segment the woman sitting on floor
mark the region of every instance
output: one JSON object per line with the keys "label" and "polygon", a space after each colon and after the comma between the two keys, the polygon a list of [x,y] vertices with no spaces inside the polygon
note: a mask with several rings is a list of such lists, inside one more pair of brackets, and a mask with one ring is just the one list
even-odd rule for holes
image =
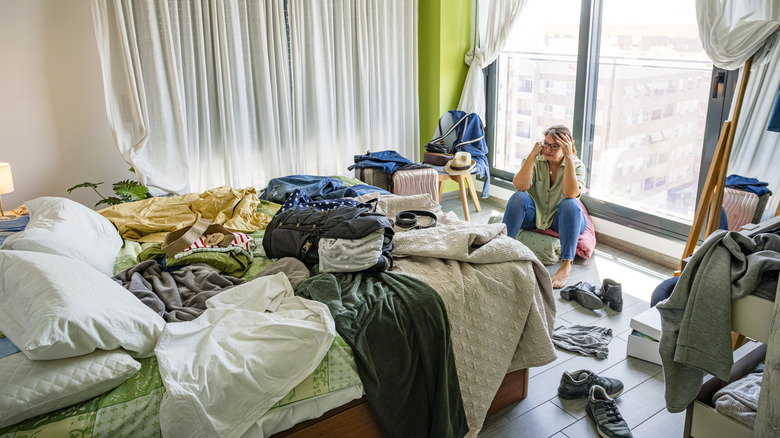
{"label": "woman sitting on floor", "polygon": [[522,229],[552,229],[559,233],[561,245],[561,266],[551,279],[553,287],[560,288],[566,285],[580,234],[586,230],[587,220],[578,201],[585,183],[585,168],[581,160],[577,157],[571,131],[563,125],[555,125],[545,131],[543,140],[535,143],[530,153],[513,179],[513,184],[518,191],[509,198],[503,220],[507,227],[507,234],[513,237]]}

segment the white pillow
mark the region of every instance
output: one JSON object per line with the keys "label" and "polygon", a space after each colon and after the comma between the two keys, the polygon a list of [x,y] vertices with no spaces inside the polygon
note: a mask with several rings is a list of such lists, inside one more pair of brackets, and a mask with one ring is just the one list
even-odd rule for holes
{"label": "white pillow", "polygon": [[69,257],[81,260],[108,276],[114,276],[114,262],[123,241],[115,226],[103,216],[79,203],[65,198],[51,197],[40,197],[24,203],[30,214],[30,221],[25,230],[7,237],[1,249],[8,249],[41,252]]}
{"label": "white pillow", "polygon": [[59,256],[36,252],[0,250],[0,270],[2,277],[0,285],[0,329],[29,359],[38,360],[67,358],[90,353],[96,349],[109,350],[123,348],[136,357],[150,356],[165,324],[163,319],[122,286],[81,261]]}
{"label": "white pillow", "polygon": [[126,380],[139,370],[141,365],[125,352],[120,350],[110,351],[97,351],[87,355],[71,358],[46,361],[31,361],[22,354],[18,353],[0,359],[0,429],[44,413],[49,412],[87,400],[114,388]]}

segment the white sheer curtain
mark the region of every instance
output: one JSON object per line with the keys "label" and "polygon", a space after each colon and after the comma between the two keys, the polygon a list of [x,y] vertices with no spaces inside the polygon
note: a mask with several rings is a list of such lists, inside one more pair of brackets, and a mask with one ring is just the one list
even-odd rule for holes
{"label": "white sheer curtain", "polygon": [[780,2],[773,0],[696,0],[699,34],[705,51],[717,67],[728,70],[733,70],[741,68],[750,56],[763,44],[765,39],[777,29],[780,22]]}
{"label": "white sheer curtain", "polygon": [[412,0],[376,1],[356,0],[288,0],[292,73],[293,108],[296,144],[302,172],[322,175],[346,173],[346,168],[354,162],[353,155],[367,152],[392,149],[415,162],[419,156],[419,129],[417,79],[417,31],[418,1]]}
{"label": "white sheer curtain", "polygon": [[763,220],[771,218],[776,211],[780,197],[780,171],[777,167],[780,163],[780,133],[767,130],[770,114],[780,86],[780,32],[774,32],[753,56],[753,62],[735,135],[728,173],[756,178],[768,183],[768,187],[773,193],[764,211]]}
{"label": "white sheer curtain", "polygon": [[264,187],[270,177],[295,172],[298,156],[293,148],[288,53],[284,14],[284,0],[187,1],[169,0],[132,1],[126,0],[93,0],[93,14],[102,66],[109,122],[114,132],[117,147],[125,161],[135,168],[139,180],[155,194],[200,191],[223,185]]}
{"label": "white sheer curtain", "polygon": [[470,66],[457,109],[478,114],[484,123],[486,110],[485,86],[483,70],[495,60],[503,49],[519,16],[528,0],[493,0],[487,1],[473,0],[474,4],[472,22],[472,46],[465,56],[465,63]]}
{"label": "white sheer curtain", "polygon": [[[752,55],[753,63],[735,133],[728,173],[754,178],[766,182],[773,194],[764,212],[764,219],[773,216],[780,198],[780,173],[776,169],[776,163],[780,162],[780,134],[766,130],[772,107],[780,86],[780,44],[777,30],[780,23],[780,2],[757,0],[697,0],[696,4],[700,37],[705,51],[717,67],[730,70],[741,68]],[[732,104],[732,115],[735,108]]]}

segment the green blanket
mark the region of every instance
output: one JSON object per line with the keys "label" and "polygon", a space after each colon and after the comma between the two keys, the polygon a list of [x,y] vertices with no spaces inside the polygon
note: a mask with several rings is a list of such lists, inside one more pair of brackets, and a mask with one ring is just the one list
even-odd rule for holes
{"label": "green blanket", "polygon": [[295,294],[327,304],[334,318],[337,331],[352,348],[360,377],[369,403],[385,436],[406,438],[415,437],[463,437],[468,430],[452,349],[449,324],[442,299],[433,289],[423,282],[408,276],[391,273],[341,273],[316,275],[305,281],[296,290]]}

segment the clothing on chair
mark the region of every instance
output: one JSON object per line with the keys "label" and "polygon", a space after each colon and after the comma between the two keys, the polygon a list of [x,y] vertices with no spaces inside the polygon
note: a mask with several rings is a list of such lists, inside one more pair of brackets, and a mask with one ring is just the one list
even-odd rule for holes
{"label": "clothing on chair", "polygon": [[409,160],[401,155],[396,151],[390,150],[384,150],[386,151],[368,152],[367,154],[354,156],[354,164],[349,166],[347,170],[352,170],[356,168],[361,168],[372,167],[381,168],[383,172],[389,175],[391,174],[403,166],[411,164],[413,163]]}

